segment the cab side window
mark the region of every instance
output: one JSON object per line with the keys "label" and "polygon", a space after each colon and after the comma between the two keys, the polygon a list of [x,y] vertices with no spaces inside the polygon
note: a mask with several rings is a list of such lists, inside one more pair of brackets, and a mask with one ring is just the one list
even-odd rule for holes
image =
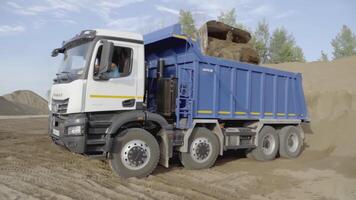
{"label": "cab side window", "polygon": [[132,68],[133,52],[131,48],[115,46],[112,59],[112,63],[116,65],[118,69],[120,76],[120,77],[124,77],[128,76],[131,72]]}
{"label": "cab side window", "polygon": [[[112,63],[108,72],[107,71],[107,76],[110,78],[116,78],[129,76],[132,70],[133,55],[133,51],[131,48],[125,47],[115,46],[114,49],[112,57]],[[102,47],[101,45],[98,49],[97,54],[95,59],[94,76],[96,76],[98,72],[100,64],[101,53],[102,51]]]}

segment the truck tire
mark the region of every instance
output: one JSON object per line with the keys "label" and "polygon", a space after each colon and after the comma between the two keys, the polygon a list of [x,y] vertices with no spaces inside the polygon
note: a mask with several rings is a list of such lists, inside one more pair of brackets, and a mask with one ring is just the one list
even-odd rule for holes
{"label": "truck tire", "polygon": [[273,127],[269,126],[264,126],[261,130],[258,135],[258,146],[250,152],[247,156],[247,157],[252,158],[259,161],[269,161],[275,159],[279,149],[279,137],[276,131]]}
{"label": "truck tire", "polygon": [[210,168],[215,162],[217,158],[219,151],[219,142],[217,136],[212,132],[209,129],[201,127],[194,128],[194,129],[189,141],[188,152],[180,152],[180,158],[181,162],[185,168],[194,170],[201,169]]}
{"label": "truck tire", "polygon": [[279,133],[280,141],[280,146],[279,153],[281,157],[286,158],[295,158],[299,156],[302,150],[303,142],[300,130],[294,126],[286,126],[281,129]]}
{"label": "truck tire", "polygon": [[118,176],[126,178],[131,177],[145,177],[149,175],[156,167],[159,161],[160,155],[159,145],[157,141],[153,135],[143,129],[137,128],[132,128],[124,131],[118,136],[116,137],[114,142],[113,151],[109,160],[110,165],[112,169]]}

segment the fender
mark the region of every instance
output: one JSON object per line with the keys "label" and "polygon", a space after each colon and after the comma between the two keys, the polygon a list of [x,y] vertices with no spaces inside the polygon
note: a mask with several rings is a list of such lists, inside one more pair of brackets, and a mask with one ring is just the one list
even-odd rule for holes
{"label": "fender", "polygon": [[188,152],[188,146],[190,137],[197,123],[198,124],[213,124],[215,125],[213,130],[212,131],[218,138],[220,147],[219,152],[220,155],[223,155],[223,145],[224,137],[221,129],[219,124],[217,120],[213,119],[194,119],[192,124],[192,128],[189,129],[185,131],[184,138],[184,143],[179,149],[179,151],[184,152]]}
{"label": "fender", "polygon": [[[166,119],[158,114],[140,110],[136,110],[134,111],[124,112],[113,117],[111,121],[111,125],[106,131],[106,144],[104,148],[105,153],[106,152],[110,152],[112,151],[113,141],[114,136],[118,133],[118,131],[124,124],[135,121],[151,121],[155,122],[160,125],[161,129],[164,130],[172,130],[173,126],[168,123]],[[166,147],[168,145],[172,143],[170,143],[169,144],[165,144]]]}

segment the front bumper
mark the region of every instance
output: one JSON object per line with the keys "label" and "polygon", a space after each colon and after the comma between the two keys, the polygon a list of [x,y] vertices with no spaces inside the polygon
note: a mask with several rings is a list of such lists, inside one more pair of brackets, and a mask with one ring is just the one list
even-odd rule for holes
{"label": "front bumper", "polygon": [[[71,114],[66,116],[62,115],[50,114],[49,125],[49,134],[53,141],[53,142],[66,148],[70,151],[76,153],[84,153],[85,151],[86,138],[87,122],[87,118],[85,114]],[[81,133],[78,135],[68,135],[68,128],[73,126],[81,126]]]}

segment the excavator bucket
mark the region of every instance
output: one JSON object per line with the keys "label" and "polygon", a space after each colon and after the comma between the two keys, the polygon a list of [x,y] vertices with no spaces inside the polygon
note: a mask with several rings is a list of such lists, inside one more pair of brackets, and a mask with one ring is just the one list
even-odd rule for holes
{"label": "excavator bucket", "polygon": [[247,43],[252,39],[250,33],[241,29],[233,27],[218,21],[213,20],[207,22],[200,28],[199,33],[200,38],[201,42],[201,48],[204,54],[210,56],[250,63],[257,64],[259,63],[259,59],[258,55],[256,51],[251,44]]}

